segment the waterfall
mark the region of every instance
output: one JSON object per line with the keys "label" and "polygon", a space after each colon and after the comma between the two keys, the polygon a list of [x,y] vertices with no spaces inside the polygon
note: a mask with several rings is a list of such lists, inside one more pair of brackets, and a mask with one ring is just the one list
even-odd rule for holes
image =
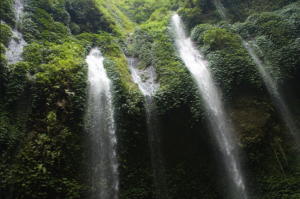
{"label": "waterfall", "polygon": [[[22,57],[23,47],[27,44],[23,38],[23,37],[22,33],[18,31],[17,27],[12,28],[13,36],[10,42],[9,43],[8,49],[5,54],[8,61],[8,63],[12,64],[18,62],[18,61],[22,61]],[[15,0],[14,5],[14,7],[16,14],[17,23],[19,23],[21,19],[22,13],[23,15],[24,4],[24,0]]]}
{"label": "waterfall", "polygon": [[215,6],[220,14],[223,20],[227,20],[228,17],[227,12],[225,8],[221,2],[219,1],[221,0],[213,0],[213,2]]}
{"label": "waterfall", "polygon": [[242,175],[239,167],[239,163],[236,156],[236,145],[233,141],[231,137],[233,132],[233,128],[228,119],[226,115],[217,89],[214,83],[211,75],[207,67],[207,63],[194,45],[191,39],[187,37],[185,33],[184,26],[181,21],[179,15],[175,14],[172,18],[173,23],[174,27],[176,45],[178,49],[180,56],[191,73],[196,82],[205,104],[209,122],[211,128],[218,142],[220,148],[223,153],[223,157],[229,176],[232,181],[232,186],[234,198],[241,199],[247,198],[245,187]]}
{"label": "waterfall", "polygon": [[139,62],[138,58],[131,57],[127,57],[129,67],[131,71],[131,75],[134,82],[138,84],[139,88],[145,96],[145,105],[147,125],[148,135],[148,140],[150,148],[152,168],[153,175],[154,189],[155,198],[161,198],[165,199],[169,198],[167,192],[166,182],[165,177],[165,171],[163,157],[161,150],[161,144],[160,129],[155,106],[152,97],[153,93],[158,89],[159,85],[155,81],[156,74],[153,66],[148,66],[145,70],[141,70],[137,69],[138,64]]}
{"label": "waterfall", "polygon": [[114,113],[112,104],[111,83],[106,73],[103,63],[104,58],[101,54],[97,47],[91,50],[90,54],[86,57],[86,61],[88,64],[88,77],[89,85],[88,92],[86,120],[87,132],[87,144],[89,153],[88,155],[90,166],[90,174],[92,190],[91,189],[89,199],[118,199],[118,189],[119,185],[118,174],[118,168],[116,152],[117,140],[115,132],[115,128]]}
{"label": "waterfall", "polygon": [[[297,145],[298,144],[300,143],[300,139],[295,121],[294,121],[283,97],[279,90],[276,82],[274,79],[270,74],[265,68],[258,57],[253,51],[250,45],[250,44],[243,40],[244,45],[253,59],[256,64],[265,84],[268,91],[271,97],[275,103],[277,110],[281,113],[281,117],[283,121],[286,121],[288,127],[297,141]],[[254,40],[253,42],[256,46],[257,45]]]}
{"label": "waterfall", "polygon": [[155,78],[156,76],[154,67],[152,66],[147,67],[145,70],[138,70],[137,67],[139,62],[138,58],[131,57],[127,57],[129,68],[130,66],[131,75],[134,82],[138,84],[139,88],[145,96],[151,97],[158,88],[159,86],[160,85],[155,82]]}
{"label": "waterfall", "polygon": [[20,19],[22,14],[23,14],[24,6],[24,0],[15,0],[14,4],[14,8],[15,8],[17,23]]}

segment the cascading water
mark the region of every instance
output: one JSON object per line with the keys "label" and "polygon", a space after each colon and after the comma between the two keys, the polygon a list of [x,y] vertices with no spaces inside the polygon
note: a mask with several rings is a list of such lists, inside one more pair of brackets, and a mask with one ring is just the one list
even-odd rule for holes
{"label": "cascading water", "polygon": [[169,198],[167,192],[166,182],[165,177],[165,171],[163,157],[161,151],[161,142],[159,124],[157,117],[156,109],[153,102],[152,98],[152,94],[158,89],[159,85],[155,81],[156,74],[153,66],[149,66],[144,70],[138,70],[137,67],[139,62],[138,58],[131,57],[127,57],[129,67],[131,71],[131,75],[134,82],[137,83],[140,89],[145,97],[145,106],[147,123],[148,133],[148,139],[150,147],[152,168],[155,194],[155,198],[161,198],[165,199]]}
{"label": "cascading water", "polygon": [[184,28],[184,26],[180,19],[179,15],[175,14],[172,18],[174,27],[176,45],[178,49],[180,56],[196,81],[199,90],[201,94],[206,107],[206,109],[210,126],[219,144],[220,149],[223,153],[224,159],[230,179],[232,180],[233,194],[233,198],[242,199],[247,198],[245,187],[242,176],[236,156],[236,146],[232,140],[231,136],[231,132],[233,128],[229,122],[223,108],[217,89],[214,84],[213,80],[209,71],[206,66],[208,65],[200,53],[194,45],[191,39],[187,37]]}
{"label": "cascading water", "polygon": [[118,167],[116,153],[117,139],[115,133],[115,128],[114,113],[112,103],[112,95],[110,89],[110,81],[106,73],[103,63],[104,58],[101,54],[97,47],[91,50],[90,54],[86,57],[86,61],[88,64],[88,79],[89,83],[86,118],[87,132],[88,134],[87,143],[89,154],[88,156],[90,161],[90,174],[92,190],[90,192],[89,199],[118,199],[118,189],[119,185],[118,174]]}
{"label": "cascading water", "polygon": [[[8,49],[5,54],[9,64],[10,62],[11,64],[15,63],[19,61],[22,61],[22,57],[23,47],[27,44],[23,38],[23,37],[22,33],[17,30],[17,27],[16,27],[12,29],[13,34],[13,37],[9,43],[9,45]],[[24,10],[23,4],[24,6],[24,0],[15,0],[14,5],[15,10],[16,14],[17,23],[19,22],[23,13],[23,8]]]}
{"label": "cascading water", "polygon": [[156,76],[154,67],[152,66],[147,67],[145,70],[138,70],[137,67],[139,62],[138,58],[131,57],[127,57],[129,68],[130,66],[131,74],[132,78],[135,83],[137,83],[140,89],[145,96],[149,96],[151,99],[152,94],[158,89],[159,86],[160,85],[155,82],[155,78]]}
{"label": "cascading water", "polygon": [[17,21],[19,21],[21,17],[22,13],[23,15],[24,5],[24,0],[15,0],[14,5],[14,6],[16,13],[16,17]]}
{"label": "cascading water", "polygon": [[[287,125],[289,129],[293,134],[297,141],[297,144],[300,144],[300,136],[299,138],[297,127],[295,122],[292,117],[284,99],[278,89],[278,87],[275,80],[265,68],[258,57],[253,51],[250,45],[250,44],[243,40],[244,45],[255,62],[258,67],[260,73],[263,78],[264,81],[267,89],[270,94],[270,95],[275,102],[277,108],[280,113],[281,111],[281,116],[284,121],[286,121]],[[254,40],[253,42],[257,47],[257,45]]]}
{"label": "cascading water", "polygon": [[220,14],[223,20],[227,20],[227,12],[223,5],[220,1],[221,0],[213,0],[213,2],[215,6]]}

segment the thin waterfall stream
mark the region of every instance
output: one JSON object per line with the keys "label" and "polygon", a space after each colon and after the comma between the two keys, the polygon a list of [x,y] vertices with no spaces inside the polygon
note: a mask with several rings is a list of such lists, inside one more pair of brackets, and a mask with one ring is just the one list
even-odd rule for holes
{"label": "thin waterfall stream", "polygon": [[94,47],[86,58],[86,62],[88,63],[88,78],[89,84],[87,104],[86,122],[87,126],[88,140],[87,144],[89,153],[88,155],[90,166],[90,176],[92,189],[89,195],[89,199],[118,199],[119,180],[118,177],[118,166],[116,152],[117,143],[116,132],[116,127],[112,102],[111,83],[106,73],[103,63],[104,58],[101,54],[97,47]]}
{"label": "thin waterfall stream", "polygon": [[228,17],[227,17],[228,15],[226,10],[222,3],[221,4],[220,0],[213,0],[213,2],[215,6],[220,14],[222,18],[222,19],[226,21]]}
{"label": "thin waterfall stream", "polygon": [[130,66],[131,74],[132,78],[135,83],[138,84],[139,88],[145,96],[145,107],[147,124],[148,136],[148,140],[150,148],[153,177],[154,189],[155,198],[167,199],[168,197],[166,184],[164,163],[162,154],[161,149],[161,143],[160,130],[158,118],[157,113],[154,102],[153,103],[152,97],[153,93],[158,89],[159,85],[155,81],[156,74],[153,66],[149,66],[144,70],[139,70],[137,67],[139,62],[138,58],[131,57],[127,57],[129,68]]}
{"label": "thin waterfall stream", "polygon": [[[24,60],[22,58],[23,47],[27,44],[23,37],[22,33],[17,29],[17,26],[12,29],[13,35],[13,36],[10,42],[9,41],[9,46],[5,54],[8,61],[8,63],[12,63],[11,64]],[[16,13],[16,17],[17,25],[20,21],[23,13],[24,7],[24,0],[15,0],[14,2],[14,6]]]}
{"label": "thin waterfall stream", "polygon": [[226,115],[217,89],[214,83],[211,75],[207,67],[207,61],[205,61],[199,51],[194,45],[191,38],[187,37],[183,24],[178,14],[176,14],[172,17],[173,25],[173,30],[175,34],[175,42],[179,52],[180,56],[191,73],[196,82],[205,104],[210,127],[218,142],[219,147],[223,154],[223,158],[229,177],[232,182],[232,190],[233,198],[240,199],[247,199],[246,189],[237,157],[237,152],[236,145],[232,139],[233,128],[228,119],[227,115]]}
{"label": "thin waterfall stream", "polygon": [[[252,49],[250,44],[247,42],[243,40],[244,45],[247,49],[249,53],[258,67],[258,69],[262,77],[267,89],[277,108],[281,115],[282,120],[286,122],[289,129],[292,133],[297,142],[298,146],[300,143],[300,139],[297,128],[296,124],[288,108],[281,92],[279,91],[278,86],[275,80],[265,68],[261,61]],[[253,43],[257,46],[258,46],[255,42],[254,40]]]}

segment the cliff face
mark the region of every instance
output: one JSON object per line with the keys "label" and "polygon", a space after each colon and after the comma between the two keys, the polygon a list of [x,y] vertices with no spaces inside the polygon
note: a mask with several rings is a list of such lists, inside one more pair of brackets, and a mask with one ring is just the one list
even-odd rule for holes
{"label": "cliff face", "polygon": [[[2,0],[1,5],[1,30],[0,90],[1,198],[87,198],[92,189],[87,170],[90,166],[87,150],[87,125],[84,121],[87,95],[87,65],[85,58],[93,46],[98,46],[105,58],[104,66],[111,81],[118,142],[117,150],[119,179],[119,198],[156,198],[157,194],[151,159],[151,148],[149,144],[144,97],[136,84],[132,81],[126,58],[132,56],[139,58],[139,70],[154,66],[160,87],[153,97],[158,115],[162,159],[164,167],[166,198],[231,198],[231,188],[220,151],[208,125],[203,100],[191,75],[178,53],[170,19],[177,9],[196,45],[209,63],[207,67],[213,76],[228,114],[234,123],[235,131],[232,136],[238,147],[240,164],[249,198],[299,198],[300,151],[299,146],[300,97],[298,92],[300,72],[300,6],[299,1],[270,0],[219,0],[214,1],[198,0],[132,0],[24,0],[24,14],[17,20],[13,0]],[[14,37],[11,30],[19,30],[27,43],[23,51],[23,61],[13,64],[8,62],[6,55],[12,40],[20,43],[20,38]]]}

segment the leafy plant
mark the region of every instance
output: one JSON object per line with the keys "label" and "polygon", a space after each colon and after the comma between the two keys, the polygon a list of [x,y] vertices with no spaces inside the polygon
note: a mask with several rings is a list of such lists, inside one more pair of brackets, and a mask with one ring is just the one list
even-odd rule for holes
{"label": "leafy plant", "polygon": [[0,20],[2,20],[4,21],[11,26],[13,26],[15,25],[15,21],[16,19],[15,13],[13,5],[14,1],[12,0],[3,0],[2,2],[1,0],[0,15]]}
{"label": "leafy plant", "polygon": [[[4,46],[8,47],[10,41],[13,34],[11,28],[9,26],[2,23],[0,23],[0,32],[1,30],[0,34],[1,32],[0,36],[1,34],[0,39],[0,44],[1,42]],[[3,52],[1,49],[1,53]]]}

